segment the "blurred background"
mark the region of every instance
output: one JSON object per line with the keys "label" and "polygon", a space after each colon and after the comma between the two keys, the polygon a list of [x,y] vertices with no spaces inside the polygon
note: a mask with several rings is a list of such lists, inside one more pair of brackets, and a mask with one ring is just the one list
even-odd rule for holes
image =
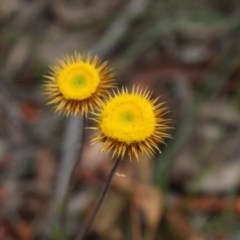
{"label": "blurred background", "polygon": [[[167,141],[167,146],[161,146],[162,154],[156,155],[156,159],[149,159],[145,156],[138,162],[123,161],[113,181],[112,188],[97,217],[86,239],[123,240],[236,240],[240,239],[240,146],[240,80],[240,1],[236,0],[209,1],[175,0],[43,0],[0,0],[0,240],[17,240],[46,239],[41,236],[51,224],[51,239],[74,239],[88,217],[111,167],[112,161],[109,155],[99,154],[100,145],[88,145],[92,132],[85,129],[85,139],[80,142],[80,118],[66,118],[53,112],[53,108],[47,106],[41,88],[44,76],[57,58],[75,51],[86,52],[90,51],[109,61],[115,72],[118,85],[130,87],[135,84],[152,89],[154,97],[161,96],[161,100],[166,102],[170,112],[168,117],[172,119],[171,139]],[[68,207],[62,228],[57,228],[50,216],[52,211],[56,207],[56,189],[61,189],[61,179],[65,179],[69,173],[65,171],[75,160],[81,158],[68,197]],[[80,149],[80,143],[84,144],[82,155]]]}

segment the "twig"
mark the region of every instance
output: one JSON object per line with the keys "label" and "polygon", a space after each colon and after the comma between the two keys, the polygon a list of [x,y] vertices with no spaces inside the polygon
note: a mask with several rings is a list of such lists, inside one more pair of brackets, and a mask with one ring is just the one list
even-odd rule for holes
{"label": "twig", "polygon": [[104,200],[110,187],[111,182],[116,170],[119,165],[121,161],[121,158],[117,158],[114,163],[110,172],[107,178],[101,193],[99,198],[91,215],[89,219],[83,229],[77,237],[76,240],[80,240],[84,239],[85,236],[89,230]]}

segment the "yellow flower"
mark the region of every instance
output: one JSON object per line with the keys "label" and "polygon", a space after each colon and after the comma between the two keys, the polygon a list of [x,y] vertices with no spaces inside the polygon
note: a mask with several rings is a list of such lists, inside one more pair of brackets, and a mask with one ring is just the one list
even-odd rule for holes
{"label": "yellow flower", "polygon": [[91,56],[90,54],[83,56],[80,54],[76,53],[72,56],[66,56],[61,59],[59,59],[56,65],[52,66],[51,71],[46,77],[44,85],[43,84],[44,92],[48,98],[48,104],[52,104],[56,106],[56,111],[61,112],[67,115],[74,114],[87,114],[91,110],[93,110],[106,95],[110,89],[114,86],[113,81],[113,75],[111,70],[108,66],[107,62],[101,62],[97,56]]}
{"label": "yellow flower", "polygon": [[158,98],[153,100],[150,99],[151,94],[148,90],[142,91],[133,87],[133,89],[130,93],[127,89],[123,88],[121,92],[115,92],[107,101],[102,103],[102,105],[99,109],[98,113],[95,113],[96,117],[92,119],[97,122],[97,126],[92,128],[99,131],[100,134],[94,137],[90,142],[103,142],[102,152],[112,151],[113,157],[124,157],[126,154],[130,159],[134,156],[137,160],[140,153],[145,153],[150,156],[153,156],[156,149],[160,152],[158,144],[160,143],[164,143],[164,138],[168,138],[171,136],[166,132],[169,128],[168,124],[169,120],[164,118],[167,112],[167,108],[163,106],[165,103],[158,103]]}

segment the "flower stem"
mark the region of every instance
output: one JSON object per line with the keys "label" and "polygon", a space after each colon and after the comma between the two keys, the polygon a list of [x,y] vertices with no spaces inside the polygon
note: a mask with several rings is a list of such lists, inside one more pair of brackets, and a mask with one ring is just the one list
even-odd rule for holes
{"label": "flower stem", "polygon": [[76,240],[83,240],[85,236],[88,232],[91,227],[92,224],[107,194],[111,184],[113,176],[114,176],[115,172],[121,161],[121,159],[120,157],[116,159],[108,176],[104,185],[101,193],[99,198],[91,215],[86,224],[82,230],[77,236]]}
{"label": "flower stem", "polygon": [[[65,177],[65,184],[62,184],[64,183],[58,185],[59,190],[63,191],[61,196],[58,196],[58,200],[57,205],[61,204],[62,206],[61,213],[59,213],[57,221],[58,221],[59,225],[60,228],[64,229],[66,226],[68,214],[68,204],[69,196],[71,192],[72,186],[81,158],[83,149],[84,135],[84,131],[85,117],[83,116],[79,119],[75,117],[74,117],[73,121],[69,122],[69,124],[73,123],[74,125],[75,121],[77,126],[78,124],[78,129],[72,127],[71,134],[73,134],[73,131],[77,131],[78,138],[74,139],[74,143],[69,146],[67,142],[65,145],[64,153],[65,157],[63,159],[63,164],[62,164],[61,168],[63,172],[60,176],[61,178]],[[70,138],[66,136],[66,142]],[[71,162],[71,166],[70,164],[69,162]],[[68,171],[65,170],[68,169]],[[72,147],[74,146],[75,148]]]}
{"label": "flower stem", "polygon": [[42,232],[40,238],[46,240],[51,238],[55,229],[59,230],[60,228],[61,231],[65,229],[68,216],[68,200],[75,174],[76,174],[76,170],[81,158],[83,148],[84,136],[84,123],[85,117],[81,116],[82,117],[70,117],[66,122],[63,146],[62,147],[62,158],[60,163],[59,170],[57,178],[55,195],[53,201],[52,206],[47,219],[45,227]]}

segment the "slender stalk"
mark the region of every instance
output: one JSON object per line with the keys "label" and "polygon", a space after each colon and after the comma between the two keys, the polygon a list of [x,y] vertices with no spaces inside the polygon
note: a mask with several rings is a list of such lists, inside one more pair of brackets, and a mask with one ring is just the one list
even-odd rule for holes
{"label": "slender stalk", "polygon": [[[65,184],[59,184],[58,187],[62,193],[59,197],[58,195],[57,203],[57,206],[59,206],[59,202],[62,206],[62,208],[60,213],[58,217],[59,225],[62,229],[63,228],[65,227],[68,215],[68,204],[69,196],[71,192],[73,180],[77,170],[77,168],[81,159],[83,149],[84,137],[84,127],[85,117],[83,116],[82,115],[80,125],[81,130],[77,132],[79,136],[77,140],[76,138],[73,146],[69,146],[65,151],[69,151],[71,147],[72,148],[73,156],[72,155],[70,159],[66,158],[70,156],[71,155],[64,153],[67,155],[62,159],[66,161],[63,162],[71,161],[72,162],[71,166],[68,167],[68,173],[65,178]],[[63,173],[65,171],[66,173],[66,166],[62,165],[62,169]],[[75,145],[75,149],[73,149],[74,144]]]}
{"label": "slender stalk", "polygon": [[62,148],[62,158],[60,163],[59,172],[56,183],[55,197],[53,201],[52,210],[49,215],[49,221],[46,221],[46,226],[42,233],[42,239],[49,239],[52,234],[54,228],[64,229],[65,228],[68,211],[67,206],[72,183],[76,170],[81,158],[84,139],[84,117],[82,116],[80,117],[71,117],[67,120],[65,129],[64,140]]}
{"label": "slender stalk", "polygon": [[78,142],[79,146],[78,150],[78,154],[76,157],[74,165],[72,167],[71,173],[70,173],[68,182],[65,194],[62,198],[62,205],[63,207],[61,213],[59,217],[59,224],[61,228],[64,228],[66,226],[66,222],[68,217],[68,206],[69,196],[71,192],[72,186],[73,181],[75,176],[78,169],[78,166],[80,162],[83,150],[84,136],[85,138],[84,129],[85,118],[83,115],[81,124],[82,126],[81,133],[78,133],[81,135],[80,142]]}
{"label": "slender stalk", "polygon": [[82,230],[77,236],[76,240],[83,240],[86,235],[90,229],[95,218],[107,194],[111,184],[113,176],[114,176],[115,172],[121,161],[121,158],[117,158],[114,163],[110,172],[106,180],[99,198],[97,202],[91,215],[86,224]]}

